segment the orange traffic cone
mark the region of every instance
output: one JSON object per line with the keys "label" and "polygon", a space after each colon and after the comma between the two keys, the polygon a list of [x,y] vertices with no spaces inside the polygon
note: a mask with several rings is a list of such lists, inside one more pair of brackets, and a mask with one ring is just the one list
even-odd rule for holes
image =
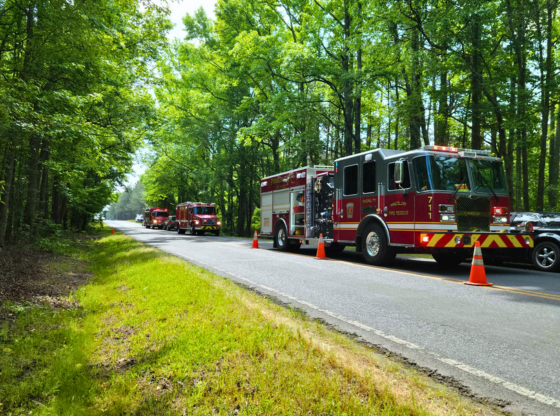
{"label": "orange traffic cone", "polygon": [[253,243],[252,242],[252,247],[253,249],[257,249],[259,248],[257,232],[255,229]]}
{"label": "orange traffic cone", "polygon": [[323,236],[321,233],[320,235],[317,252],[315,259],[326,260],[325,250]]}
{"label": "orange traffic cone", "polygon": [[112,230],[112,234],[115,234],[115,231],[113,227]]}
{"label": "orange traffic cone", "polygon": [[487,280],[483,260],[480,242],[476,241],[471,269],[470,278],[469,282],[464,282],[464,284],[479,286],[492,286],[494,283],[488,283]]}

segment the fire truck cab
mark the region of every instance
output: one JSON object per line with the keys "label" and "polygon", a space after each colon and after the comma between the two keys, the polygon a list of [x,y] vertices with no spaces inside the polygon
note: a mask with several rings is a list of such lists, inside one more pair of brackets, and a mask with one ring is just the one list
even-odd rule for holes
{"label": "fire truck cab", "polygon": [[346,246],[355,246],[369,264],[381,265],[392,261],[397,253],[416,252],[431,254],[438,263],[445,265],[457,265],[471,255],[475,242],[495,253],[501,250],[520,250],[525,254],[533,245],[533,235],[509,232],[510,201],[501,159],[492,157],[485,151],[438,146],[427,146],[421,149],[410,151],[378,149],[337,159],[333,168],[306,168],[269,177],[261,180],[261,234],[274,237],[274,245],[281,249],[297,248],[301,245],[316,245],[321,233],[328,251],[340,251]]}
{"label": "fire truck cab", "polygon": [[178,234],[185,234],[186,230],[189,230],[190,234],[193,235],[197,234],[201,235],[206,232],[210,232],[217,236],[220,234],[221,222],[217,217],[216,208],[214,203],[186,202],[176,206],[177,230]]}
{"label": "fire truck cab", "polygon": [[144,226],[147,228],[158,228],[163,229],[164,221],[168,218],[169,214],[168,209],[154,208],[149,208],[144,211]]}

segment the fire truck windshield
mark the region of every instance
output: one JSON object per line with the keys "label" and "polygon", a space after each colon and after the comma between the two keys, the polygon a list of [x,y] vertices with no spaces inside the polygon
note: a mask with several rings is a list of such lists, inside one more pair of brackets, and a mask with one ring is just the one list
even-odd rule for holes
{"label": "fire truck windshield", "polygon": [[168,217],[169,215],[169,213],[167,212],[155,211],[154,214],[155,217]]}
{"label": "fire truck windshield", "polygon": [[469,166],[471,170],[474,183],[474,188],[475,192],[496,192],[507,193],[507,189],[505,179],[502,161],[475,160],[469,160]]}
{"label": "fire truck windshield", "polygon": [[471,190],[466,163],[464,159],[453,158],[445,156],[432,156],[416,157],[413,162],[417,180],[417,186],[419,191],[438,191],[467,192]]}
{"label": "fire truck windshield", "polygon": [[195,207],[194,210],[194,214],[203,215],[215,215],[215,207]]}

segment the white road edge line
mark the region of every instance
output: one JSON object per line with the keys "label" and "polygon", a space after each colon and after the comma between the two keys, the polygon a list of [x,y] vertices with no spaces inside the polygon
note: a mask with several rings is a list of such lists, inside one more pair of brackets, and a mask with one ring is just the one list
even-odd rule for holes
{"label": "white road edge line", "polygon": [[555,399],[536,392],[487,373],[455,360],[441,356],[440,354],[426,350],[422,347],[366,325],[357,321],[351,320],[343,316],[294,297],[278,290],[258,283],[225,270],[220,269],[183,255],[174,254],[167,251],[169,254],[177,256],[187,260],[194,264],[204,266],[211,270],[215,270],[250,284],[251,286],[258,287],[303,305],[353,326],[375,334],[383,338],[407,347],[414,350],[420,350],[430,355],[436,359],[446,364],[503,387],[518,394],[537,401],[546,405],[560,408],[560,400]]}
{"label": "white road edge line", "polygon": [[[518,394],[556,408],[560,408],[560,400],[555,399],[528,389],[467,365],[455,360],[444,357],[437,353],[426,350],[422,347],[356,321],[348,319],[343,316],[294,297],[270,287],[258,283],[225,270],[220,269],[213,266],[207,265],[210,268],[231,276],[248,283],[252,286],[259,287],[269,292],[271,292],[322,313],[330,316],[351,325],[366,331],[371,332],[381,337],[412,349],[416,350],[420,350],[430,355],[440,361],[446,364],[501,386]],[[195,263],[202,264],[193,259],[191,260]]]}

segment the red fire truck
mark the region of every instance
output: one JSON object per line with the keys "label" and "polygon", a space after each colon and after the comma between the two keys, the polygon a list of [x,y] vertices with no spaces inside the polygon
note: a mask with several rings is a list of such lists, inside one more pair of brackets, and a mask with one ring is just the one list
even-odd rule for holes
{"label": "red fire truck", "polygon": [[206,232],[210,232],[217,236],[220,235],[221,221],[217,218],[215,204],[213,203],[189,202],[185,202],[176,206],[177,232],[180,234],[185,234],[186,230],[189,230],[191,235],[198,234],[203,234]]}
{"label": "red fire truck", "polygon": [[264,178],[261,182],[261,236],[274,238],[274,246],[281,250],[298,249],[301,245],[316,246],[321,233],[324,237],[327,250],[333,252],[342,251],[345,246],[355,246],[369,264],[382,265],[392,261],[397,253],[409,252],[428,253],[439,263],[445,265],[457,265],[471,255],[476,240],[496,258],[505,250],[518,250],[520,256],[526,256],[529,248],[533,247],[533,234],[509,232],[510,200],[504,176],[502,160],[491,156],[485,151],[460,149],[453,147],[427,146],[421,149],[410,151],[378,149],[337,159],[334,167],[321,166],[306,167]]}
{"label": "red fire truck", "polygon": [[158,228],[163,229],[164,221],[168,218],[169,214],[168,209],[154,208],[149,208],[144,211],[144,226],[147,228]]}

